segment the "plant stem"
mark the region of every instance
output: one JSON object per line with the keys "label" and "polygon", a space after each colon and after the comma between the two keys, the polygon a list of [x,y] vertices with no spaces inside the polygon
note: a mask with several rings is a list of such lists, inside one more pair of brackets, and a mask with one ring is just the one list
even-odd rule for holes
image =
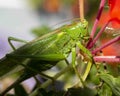
{"label": "plant stem", "polygon": [[81,20],[84,20],[84,0],[79,0],[79,12]]}
{"label": "plant stem", "polygon": [[94,61],[98,62],[102,62],[113,63],[120,63],[120,56],[94,56],[93,59],[94,57]]}
{"label": "plant stem", "polygon": [[117,37],[109,41],[100,47],[92,51],[92,54],[96,54],[97,52],[102,50],[103,48],[107,47],[112,44],[120,40],[120,36]]}
{"label": "plant stem", "polygon": [[92,29],[90,36],[92,39],[94,37],[97,27],[99,21],[101,16],[101,14],[103,10],[106,0],[101,0],[100,6],[98,12],[97,16]]}
{"label": "plant stem", "polygon": [[88,47],[89,49],[93,47],[93,46],[99,38],[105,29],[106,27],[109,23],[109,21],[104,24],[104,25],[101,29],[93,40],[93,42],[92,40]]}
{"label": "plant stem", "polygon": [[86,69],[85,68],[85,72],[83,76],[82,75],[82,80],[85,81],[91,69],[93,62],[89,61]]}

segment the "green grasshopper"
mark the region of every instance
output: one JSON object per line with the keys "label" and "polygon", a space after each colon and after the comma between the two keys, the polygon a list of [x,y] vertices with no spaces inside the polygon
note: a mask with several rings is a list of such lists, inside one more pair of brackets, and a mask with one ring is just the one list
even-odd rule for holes
{"label": "green grasshopper", "polygon": [[[7,56],[0,60],[0,77],[1,77],[9,73],[20,66],[21,65],[25,67],[25,71],[23,74],[24,79],[20,80],[22,81],[25,80],[25,79],[35,75],[39,72],[39,73],[43,71],[47,70],[56,65],[56,63],[62,60],[66,60],[70,53],[72,53],[72,63],[75,69],[76,53],[76,47],[77,47],[91,58],[91,54],[82,44],[82,42],[86,42],[86,39],[87,41],[89,37],[88,30],[88,22],[85,20],[81,20],[81,22],[79,18],[79,22],[77,21],[76,23],[75,21],[68,25],[65,25],[57,29],[53,32],[51,32],[36,39],[32,41],[17,49],[11,53],[6,55]],[[22,69],[20,68],[16,70],[18,71]],[[15,49],[13,46],[12,47]]]}

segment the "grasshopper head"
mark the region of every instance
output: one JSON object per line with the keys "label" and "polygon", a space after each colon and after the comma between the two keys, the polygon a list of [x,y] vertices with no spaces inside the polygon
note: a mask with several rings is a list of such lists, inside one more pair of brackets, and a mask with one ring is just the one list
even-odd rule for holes
{"label": "grasshopper head", "polygon": [[[70,25],[69,26],[66,30],[66,32],[72,37],[70,38],[77,39],[85,39],[88,35],[89,35],[88,32],[88,22],[85,20],[80,21],[82,22],[74,22]],[[85,38],[84,38],[84,37],[85,37]]]}

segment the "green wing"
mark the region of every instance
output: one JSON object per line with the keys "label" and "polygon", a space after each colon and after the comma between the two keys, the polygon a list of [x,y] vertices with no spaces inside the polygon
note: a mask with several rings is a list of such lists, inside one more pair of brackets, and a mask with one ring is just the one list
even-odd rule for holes
{"label": "green wing", "polygon": [[[17,62],[23,63],[28,59],[26,58],[20,58],[19,57],[24,55],[25,56],[26,54],[26,57],[29,55],[32,56],[30,55],[34,56],[36,55],[38,56],[50,54],[59,54],[61,50],[60,48],[62,48],[65,43],[68,42],[69,39],[68,37],[68,40],[64,40],[67,36],[66,34],[64,37],[64,35],[59,36],[59,34],[52,33],[52,34],[47,35],[49,34],[46,35],[48,36],[44,36],[30,42],[23,46],[19,48],[13,52],[9,54],[9,58],[8,57],[4,57],[4,58],[0,60],[0,67],[1,65],[0,70],[1,70],[0,74],[0,77],[7,73],[11,72],[14,69],[19,65],[9,59],[14,59]],[[63,41],[60,40],[64,39],[63,40]],[[62,42],[57,42],[60,41]],[[2,70],[5,69],[7,70]],[[62,38],[60,37],[62,36]],[[58,48],[59,46],[59,50]],[[18,69],[17,71],[19,71]],[[64,41],[66,42],[63,42]],[[60,45],[61,44],[63,45]],[[18,55],[20,56],[17,56]]]}

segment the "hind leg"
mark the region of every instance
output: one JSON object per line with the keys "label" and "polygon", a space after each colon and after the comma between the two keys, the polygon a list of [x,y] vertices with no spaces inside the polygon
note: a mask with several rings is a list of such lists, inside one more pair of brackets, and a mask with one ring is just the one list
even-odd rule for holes
{"label": "hind leg", "polygon": [[13,37],[9,37],[8,40],[9,43],[13,50],[17,50],[16,49],[12,43],[11,41],[22,42],[23,43],[27,43],[27,41]]}

